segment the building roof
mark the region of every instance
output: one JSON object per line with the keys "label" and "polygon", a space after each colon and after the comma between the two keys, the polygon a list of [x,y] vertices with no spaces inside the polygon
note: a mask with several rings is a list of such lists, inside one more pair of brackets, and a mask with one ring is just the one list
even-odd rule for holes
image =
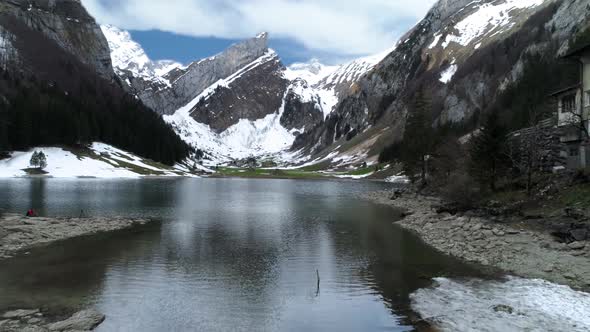
{"label": "building roof", "polygon": [[590,44],[587,44],[587,45],[580,47],[570,51],[563,56],[563,58],[576,58],[582,56],[586,54],[590,54]]}
{"label": "building roof", "polygon": [[554,97],[558,96],[571,91],[579,89],[581,86],[581,84],[577,84],[575,85],[574,85],[561,89],[550,94],[549,96]]}

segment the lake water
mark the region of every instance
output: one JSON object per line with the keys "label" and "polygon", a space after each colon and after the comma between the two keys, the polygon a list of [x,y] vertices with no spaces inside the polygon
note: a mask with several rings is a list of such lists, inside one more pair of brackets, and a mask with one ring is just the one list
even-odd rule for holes
{"label": "lake water", "polygon": [[[411,331],[409,294],[430,284],[432,277],[444,276],[451,277],[474,276],[478,274],[474,268],[437,253],[409,233],[392,224],[398,215],[395,210],[358,199],[358,195],[364,192],[389,188],[386,184],[368,182],[234,179],[72,180],[44,179],[0,179],[0,208],[21,213],[32,206],[42,214],[51,216],[78,215],[82,209],[88,214],[155,218],[157,222],[134,230],[70,240],[31,251],[28,255],[0,262],[0,311],[16,308],[43,308],[57,314],[95,305],[108,318],[97,331]],[[321,277],[318,289],[316,269]]]}

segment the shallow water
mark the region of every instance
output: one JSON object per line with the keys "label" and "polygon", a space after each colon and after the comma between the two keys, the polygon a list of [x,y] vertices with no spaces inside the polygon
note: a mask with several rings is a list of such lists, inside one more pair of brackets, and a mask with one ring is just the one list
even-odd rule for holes
{"label": "shallow water", "polygon": [[[359,193],[387,188],[385,184],[365,182],[332,181],[218,179],[90,180],[17,179],[0,181],[0,208],[19,213],[32,206],[46,216],[78,215],[81,210],[90,215],[116,215],[157,218],[158,222],[130,231],[70,240],[47,247],[33,250],[27,255],[0,263],[0,311],[13,308],[41,307],[56,314],[94,305],[108,316],[98,331],[171,331],[214,330],[273,331],[277,330],[400,331],[413,330],[410,321],[410,294],[431,283],[431,278],[440,276],[459,277],[480,276],[476,269],[437,253],[410,234],[391,224],[398,213],[387,207],[374,205],[356,198]],[[321,279],[318,289],[316,269]]]}

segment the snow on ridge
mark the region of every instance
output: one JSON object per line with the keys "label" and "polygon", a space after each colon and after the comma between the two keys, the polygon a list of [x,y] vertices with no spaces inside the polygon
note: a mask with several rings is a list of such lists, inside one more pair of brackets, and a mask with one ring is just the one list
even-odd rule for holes
{"label": "snow on ridge", "polygon": [[342,65],[336,70],[321,81],[318,85],[328,86],[348,83],[353,84],[365,74],[371,70],[389,54],[394,50],[390,49],[378,54],[365,57],[354,60],[346,64]]}
{"label": "snow on ridge", "polygon": [[[456,24],[453,29],[457,31],[457,34],[453,33],[448,34],[441,45],[445,49],[453,42],[465,46],[470,45],[473,41],[486,35],[493,35],[504,31],[511,28],[514,24],[512,21],[512,11],[520,9],[527,9],[536,7],[544,3],[547,0],[506,0],[502,2],[485,3],[478,6],[474,12]],[[434,34],[434,40],[428,48],[433,48],[438,45],[443,33],[440,31]],[[476,4],[474,2],[469,5]]]}
{"label": "snow on ridge", "polygon": [[138,77],[150,81],[156,81],[169,86],[170,82],[163,77],[175,68],[183,68],[182,64],[169,60],[154,61],[150,60],[141,45],[134,41],[129,33],[111,25],[101,25],[101,29],[108,42],[111,53],[111,58],[113,66],[119,75],[126,71],[130,71],[134,77]]}
{"label": "snow on ridge", "polygon": [[219,87],[224,87],[228,88],[233,82],[242,76],[246,73],[252,70],[269,61],[277,59],[276,51],[269,49],[266,53],[252,62],[248,64],[233,74],[228,77],[224,79],[220,79],[216,82],[207,88],[196,97],[178,110],[176,112],[185,112],[190,114],[190,111],[203,99],[208,99],[215,91]]}
{"label": "snow on ridge", "polygon": [[286,68],[284,72],[286,79],[293,81],[297,79],[301,79],[305,80],[308,84],[313,85],[317,84],[321,80],[327,76],[331,74],[339,68],[339,66],[327,66],[320,63],[318,59],[313,59],[306,63],[295,63]]}

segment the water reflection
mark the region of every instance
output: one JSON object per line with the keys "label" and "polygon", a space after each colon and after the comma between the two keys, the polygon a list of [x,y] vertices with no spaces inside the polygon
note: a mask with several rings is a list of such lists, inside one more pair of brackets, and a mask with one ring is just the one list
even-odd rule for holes
{"label": "water reflection", "polygon": [[[29,256],[0,263],[0,295],[0,308],[41,306],[62,310],[95,305],[109,316],[99,331],[270,330],[407,330],[408,294],[427,283],[427,278],[441,274],[473,275],[471,269],[434,252],[411,235],[390,225],[395,215],[391,209],[376,206],[355,199],[356,193],[383,188],[380,184],[324,181],[210,179],[206,180],[134,181],[47,181],[41,186],[25,187],[26,181],[0,182],[2,207],[13,209],[35,203],[43,206],[48,214],[67,214],[84,209],[96,214],[154,216],[163,221],[135,231],[70,241],[46,248],[33,250]],[[321,274],[321,286],[318,294],[316,270]]]}

